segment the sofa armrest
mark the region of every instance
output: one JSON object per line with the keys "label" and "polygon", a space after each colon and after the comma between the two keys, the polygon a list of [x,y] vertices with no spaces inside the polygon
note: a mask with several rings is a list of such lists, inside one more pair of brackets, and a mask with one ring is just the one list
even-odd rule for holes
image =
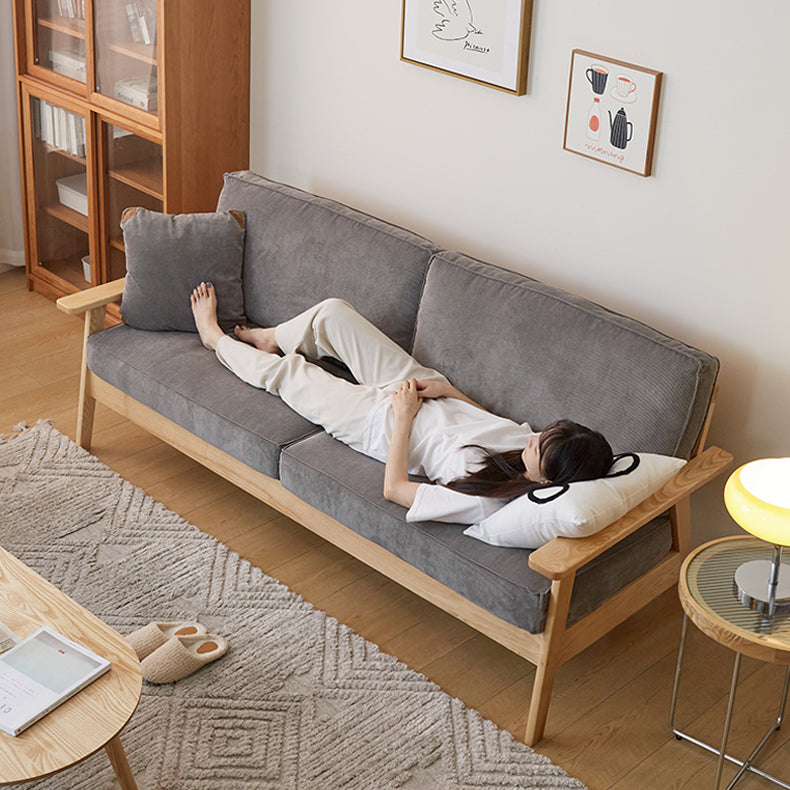
{"label": "sofa armrest", "polygon": [[105,306],[121,297],[123,293],[125,282],[125,277],[104,284],[93,287],[59,298],[56,303],[59,310],[71,315],[76,315],[98,307]]}
{"label": "sofa armrest", "polygon": [[529,562],[531,569],[551,579],[560,579],[569,575],[669,508],[687,498],[696,490],[717,476],[732,463],[733,455],[716,447],[711,447],[691,460],[669,481],[660,489],[622,517],[598,532],[585,538],[556,538],[532,553]]}

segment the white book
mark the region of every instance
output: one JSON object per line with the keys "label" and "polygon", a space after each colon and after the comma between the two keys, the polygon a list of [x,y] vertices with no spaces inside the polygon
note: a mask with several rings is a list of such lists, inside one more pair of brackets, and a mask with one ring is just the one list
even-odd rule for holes
{"label": "white book", "polygon": [[58,148],[63,148],[63,141],[65,137],[64,132],[65,126],[64,121],[65,117],[61,108],[53,104],[53,145]]}
{"label": "white book", "polygon": [[42,116],[43,138],[48,145],[54,145],[54,130],[53,107],[47,102],[41,101],[40,106]]}
{"label": "white book", "polygon": [[81,116],[77,116],[78,119],[77,124],[77,155],[82,157],[86,156],[85,124],[85,119]]}
{"label": "white book", "polygon": [[0,730],[14,736],[20,733],[110,669],[110,662],[66,638],[48,627],[43,627],[0,656]]}
{"label": "white book", "polygon": [[61,147],[60,143],[61,137],[61,108],[55,105],[52,105],[53,121],[53,128],[52,145],[55,147]]}
{"label": "white book", "polygon": [[147,23],[146,19],[144,15],[140,15],[138,20],[142,43],[149,45],[153,42],[149,32]]}
{"label": "white book", "polygon": [[77,155],[77,146],[78,142],[77,137],[77,120],[75,114],[71,112],[67,112],[68,147],[67,148],[68,154]]}
{"label": "white book", "polygon": [[128,2],[125,7],[131,35],[134,42],[139,43],[143,40],[140,33],[138,19],[134,5],[132,2]]}

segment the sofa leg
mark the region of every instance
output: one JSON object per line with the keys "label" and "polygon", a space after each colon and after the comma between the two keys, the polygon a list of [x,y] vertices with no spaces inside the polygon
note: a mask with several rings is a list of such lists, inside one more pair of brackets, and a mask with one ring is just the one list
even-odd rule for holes
{"label": "sofa leg", "polygon": [[76,434],[77,443],[84,449],[89,450],[91,444],[93,423],[96,401],[90,394],[90,384],[89,379],[90,373],[87,366],[87,341],[90,335],[103,329],[105,325],[105,307],[101,306],[87,311],[85,317],[85,326],[80,381]]}
{"label": "sofa leg", "polygon": [[92,435],[93,423],[96,400],[87,393],[87,382],[83,380],[87,379],[87,371],[83,371],[83,375],[81,378],[78,409],[76,432],[76,439],[79,446],[86,450],[90,450]]}
{"label": "sofa leg", "polygon": [[574,574],[552,582],[551,596],[544,634],[545,639],[542,654],[537,664],[525,735],[525,743],[530,746],[535,745],[543,737],[556,671],[560,664],[560,653],[574,581]]}
{"label": "sofa leg", "polygon": [[543,738],[553,685],[557,666],[541,662],[536,669],[536,676],[533,684],[532,697],[528,716],[525,743],[529,746],[533,746]]}

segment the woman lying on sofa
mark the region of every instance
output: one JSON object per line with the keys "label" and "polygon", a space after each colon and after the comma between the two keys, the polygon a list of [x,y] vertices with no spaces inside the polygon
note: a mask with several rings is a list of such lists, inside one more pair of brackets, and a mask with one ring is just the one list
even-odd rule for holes
{"label": "woman lying on sofa", "polygon": [[[612,448],[601,434],[564,419],[537,434],[528,426],[491,414],[455,388],[440,372],[424,367],[343,300],[328,299],[274,328],[235,327],[236,339],[224,333],[217,322],[217,300],[212,284],[201,283],[191,294],[191,306],[201,340],[239,379],[278,396],[291,408],[355,450],[385,463],[384,497],[407,508],[407,521],[435,520],[463,524],[477,523],[517,496],[542,488],[604,476],[613,462]],[[343,380],[302,357],[332,357],[346,364],[358,384]],[[425,476],[434,483],[418,483],[409,479],[409,474]]]}

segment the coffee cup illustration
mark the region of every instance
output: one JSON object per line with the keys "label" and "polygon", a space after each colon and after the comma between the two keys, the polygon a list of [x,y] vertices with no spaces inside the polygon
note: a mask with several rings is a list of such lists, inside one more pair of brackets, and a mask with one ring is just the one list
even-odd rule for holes
{"label": "coffee cup illustration", "polygon": [[602,66],[594,64],[586,70],[585,74],[592,87],[594,93],[600,95],[604,93],[608,76],[608,70]]}
{"label": "coffee cup illustration", "polygon": [[616,94],[623,99],[628,99],[637,88],[637,84],[631,80],[629,76],[622,74],[618,74],[615,82]]}

